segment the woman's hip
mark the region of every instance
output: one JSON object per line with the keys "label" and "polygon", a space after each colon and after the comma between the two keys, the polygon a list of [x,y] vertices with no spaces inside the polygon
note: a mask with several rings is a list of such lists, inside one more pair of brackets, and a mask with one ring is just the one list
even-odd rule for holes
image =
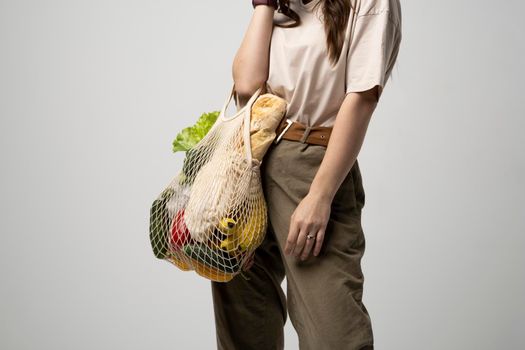
{"label": "woman's hip", "polygon": [[[271,145],[262,161],[261,168],[261,175],[264,189],[266,195],[270,196],[271,189],[277,187],[281,190],[286,192],[293,200],[297,204],[307,195],[311,184],[318,171],[326,152],[325,146],[302,143],[301,142],[282,139],[276,144]],[[364,197],[365,197],[361,174],[358,161],[356,160],[345,177],[334,197],[332,204],[337,210],[356,211],[360,211],[364,205]]]}

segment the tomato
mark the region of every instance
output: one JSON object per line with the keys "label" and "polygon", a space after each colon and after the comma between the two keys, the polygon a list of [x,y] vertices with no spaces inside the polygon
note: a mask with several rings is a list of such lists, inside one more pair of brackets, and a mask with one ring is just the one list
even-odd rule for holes
{"label": "tomato", "polygon": [[184,209],[182,209],[177,212],[173,222],[171,233],[171,244],[173,248],[180,249],[186,243],[190,240],[190,233],[184,221]]}

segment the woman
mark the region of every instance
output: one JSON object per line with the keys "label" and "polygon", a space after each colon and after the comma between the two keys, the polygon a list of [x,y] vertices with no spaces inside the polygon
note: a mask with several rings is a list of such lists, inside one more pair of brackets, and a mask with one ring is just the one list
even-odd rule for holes
{"label": "woman", "polygon": [[[365,197],[357,158],[370,120],[397,58],[401,39],[401,8],[398,0],[251,0],[254,9],[252,18],[233,63],[233,76],[241,108],[259,86],[288,100],[287,118],[293,123],[286,130],[283,123],[278,130],[282,138],[266,152],[261,169],[264,190],[268,205],[269,228],[264,241],[257,249],[243,276],[239,275],[227,283],[211,282],[217,335],[218,349],[284,349],[283,327],[288,313],[298,336],[301,350],[352,350],[373,349],[373,335],[370,317],[362,301],[364,277],[360,265],[366,243],[360,221]],[[287,294],[280,288],[285,275],[287,279]]]}

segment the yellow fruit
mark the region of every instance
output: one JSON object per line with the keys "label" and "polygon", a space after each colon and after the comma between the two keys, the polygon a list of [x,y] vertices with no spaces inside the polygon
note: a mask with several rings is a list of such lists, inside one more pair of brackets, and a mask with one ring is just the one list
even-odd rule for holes
{"label": "yellow fruit", "polygon": [[205,265],[198,261],[192,258],[190,258],[192,262],[192,266],[191,266],[178,257],[174,255],[167,259],[173,263],[182,270],[185,271],[195,270],[196,273],[208,279],[219,282],[226,282],[231,280],[235,275],[230,273],[223,272]]}
{"label": "yellow fruit", "polygon": [[191,267],[185,262],[178,257],[174,255],[173,255],[168,258],[167,259],[178,267],[182,270],[186,271],[190,271],[191,269]]}
{"label": "yellow fruit", "polygon": [[264,205],[259,205],[250,212],[250,216],[245,220],[239,220],[237,221],[231,218],[224,218],[219,221],[219,231],[227,237],[218,244],[218,247],[231,253],[234,253],[234,251],[241,252],[257,247],[262,241],[264,237],[267,225],[266,208]]}
{"label": "yellow fruit", "polygon": [[243,252],[247,250],[253,250],[261,244],[264,238],[267,227],[266,204],[262,201],[257,205],[254,208],[250,213],[247,222],[238,223],[236,227],[237,249]]}
{"label": "yellow fruit", "polygon": [[237,249],[239,237],[236,220],[227,217],[220,220],[218,225],[219,231],[227,237],[221,241],[218,248],[231,252]]}

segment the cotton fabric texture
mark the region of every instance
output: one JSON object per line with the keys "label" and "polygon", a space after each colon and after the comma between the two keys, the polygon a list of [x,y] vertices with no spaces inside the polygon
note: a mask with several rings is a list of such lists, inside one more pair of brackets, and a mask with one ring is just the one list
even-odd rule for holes
{"label": "cotton fabric texture", "polygon": [[[305,5],[301,0],[290,0],[290,6],[301,18],[302,22],[298,27],[286,28],[274,25],[271,40],[269,59],[269,75],[266,85],[268,91],[284,98],[288,101],[287,118],[311,126],[333,126],[338,111],[346,95],[351,92],[365,91],[378,84],[380,96],[390,76],[397,57],[402,36],[401,29],[401,8],[399,0],[361,0],[359,12],[350,11],[342,53],[336,65],[332,67],[326,50],[326,37],[322,16],[322,5],[314,9],[314,5],[320,0],[314,0]],[[289,23],[289,17],[275,11],[274,16],[274,23]],[[355,18],[355,26],[351,25]]]}

